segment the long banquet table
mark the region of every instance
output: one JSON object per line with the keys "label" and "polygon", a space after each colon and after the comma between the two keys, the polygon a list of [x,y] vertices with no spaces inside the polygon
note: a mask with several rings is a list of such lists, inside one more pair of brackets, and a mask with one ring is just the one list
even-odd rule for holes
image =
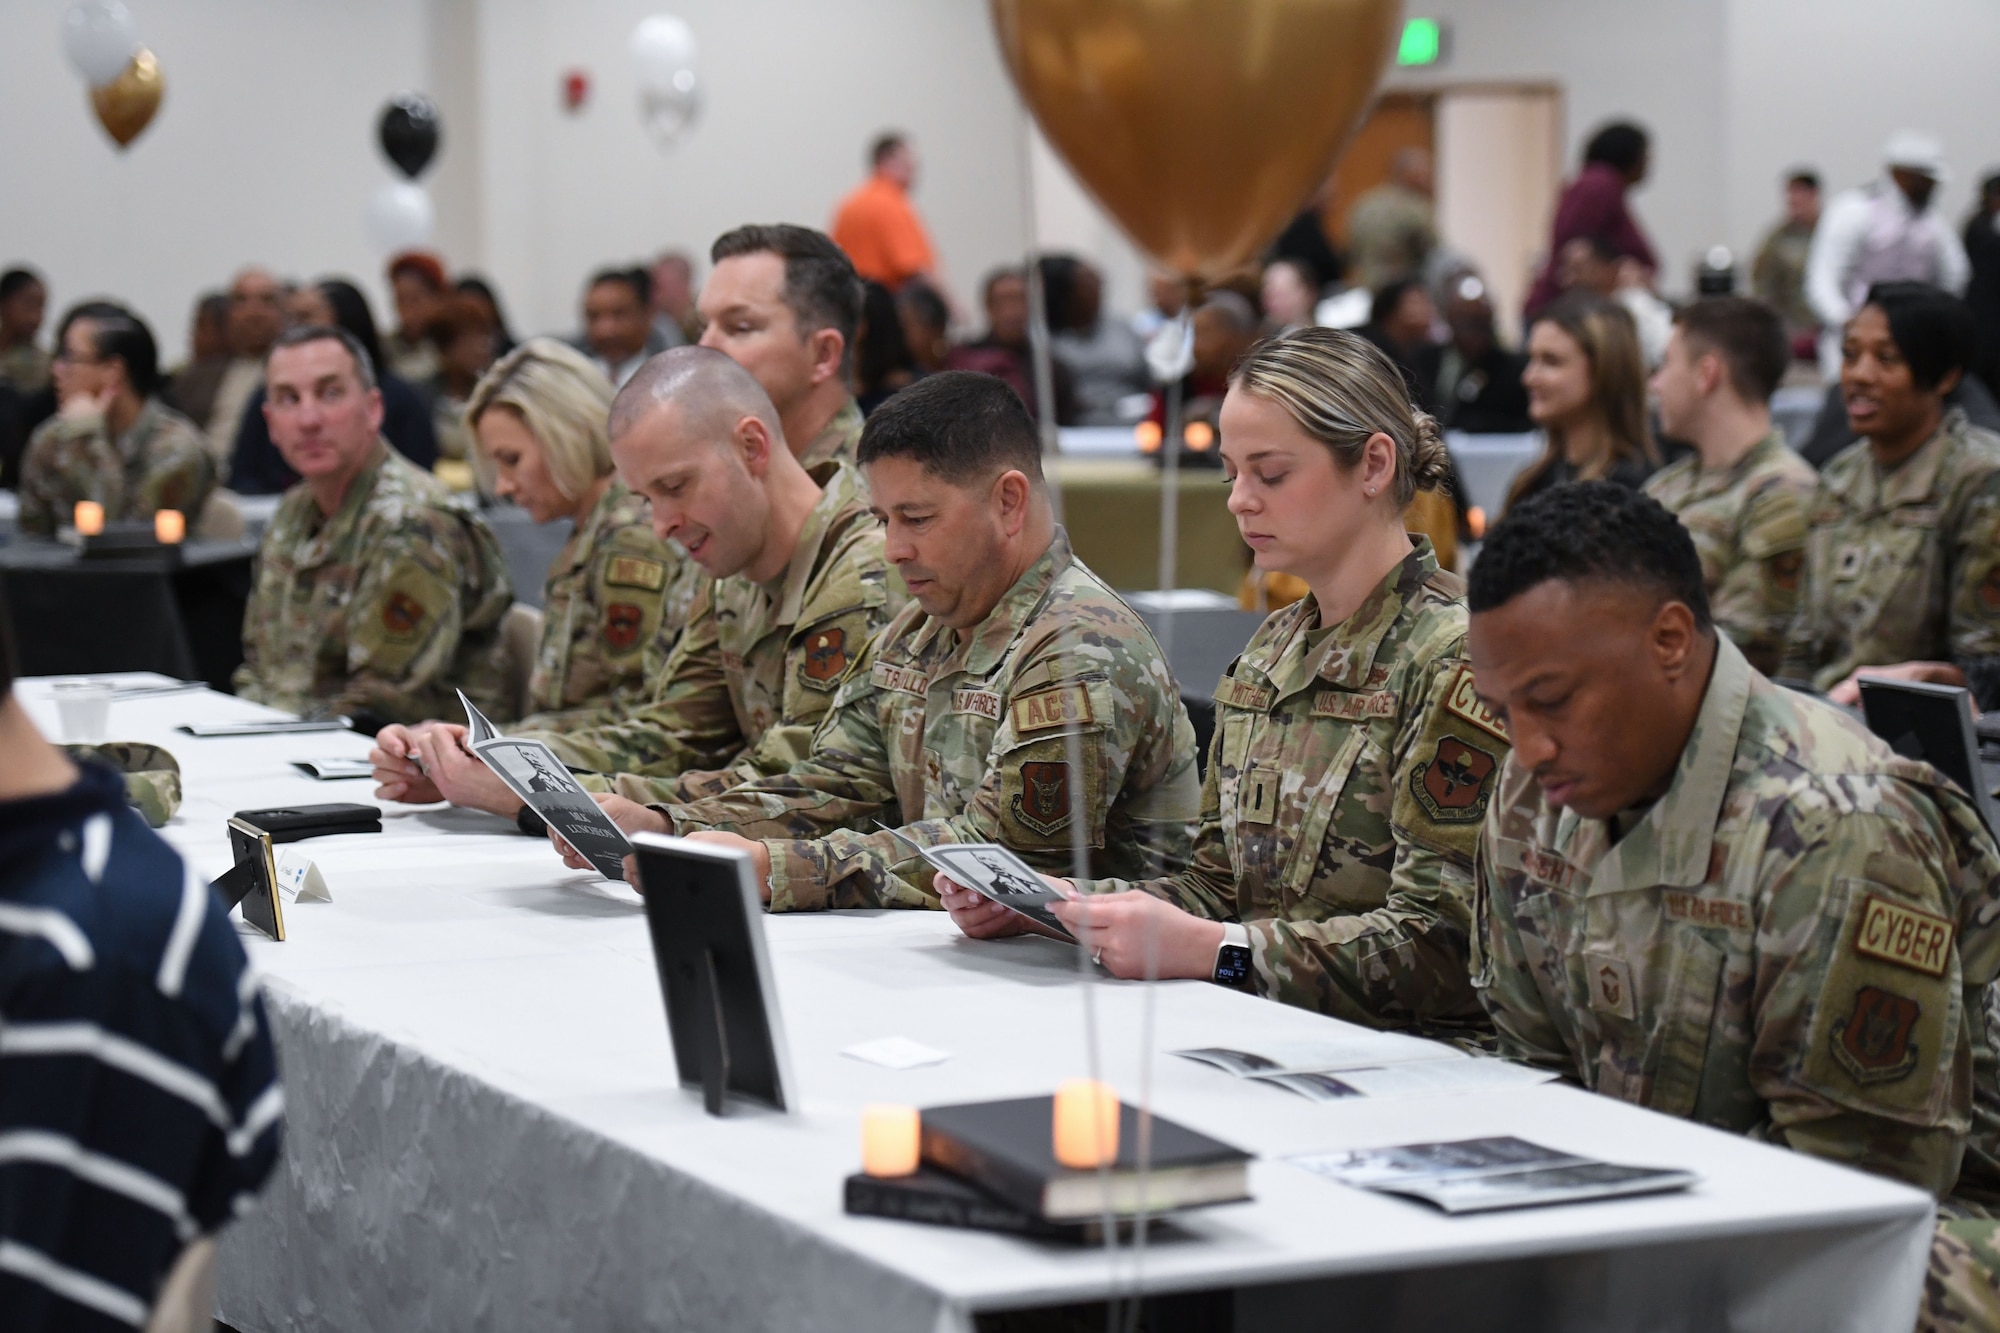
{"label": "long banquet table", "polygon": [[[246,932],[279,1044],[288,1113],[283,1161],[259,1208],[225,1236],[218,1316],[245,1333],[287,1330],[650,1328],[965,1330],[982,1314],[1132,1294],[1211,1293],[1158,1311],[1204,1309],[1206,1326],[1419,1329],[1906,1329],[1915,1309],[1933,1214],[1928,1196],[1869,1176],[1555,1085],[1421,1099],[1317,1104],[1163,1054],[1187,1046],[1333,1034],[1334,1021],[1200,983],[1080,985],[1074,952],[1042,939],[971,943],[937,913],[837,913],[765,919],[801,1106],[794,1114],[740,1110],[716,1120],[677,1084],[639,900],[630,889],[566,870],[547,848],[478,813],[389,807],[383,833],[300,843],[325,873],[333,901],[290,905],[284,944]],[[923,1104],[1041,1092],[1086,1070],[1087,1003],[1102,1041],[1103,1074],[1129,1096],[1142,1087],[1146,1035],[1155,1105],[1161,1112],[1254,1152],[1253,1201],[1187,1214],[1136,1256],[844,1215],[840,1180],[858,1167],[859,1108],[873,1100]],[[1566,1150],[1700,1172],[1701,1184],[1680,1195],[1456,1219],[1323,1180],[1284,1160],[1290,1153],[1511,1133]],[[182,763],[188,797],[164,835],[207,876],[227,868],[224,817],[240,808],[367,798],[367,784],[309,782],[289,761],[366,752],[353,734],[196,741],[174,725],[267,716],[257,705],[202,691],[113,704],[111,735],[166,743]],[[897,1072],[841,1055],[858,1041],[901,1035],[950,1053],[944,1063]],[[23,681],[20,693],[45,732],[58,733],[47,682]]]}

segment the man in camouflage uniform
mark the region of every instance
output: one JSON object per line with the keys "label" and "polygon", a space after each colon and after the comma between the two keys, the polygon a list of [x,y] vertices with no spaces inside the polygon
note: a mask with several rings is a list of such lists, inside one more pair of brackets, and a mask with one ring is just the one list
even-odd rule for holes
{"label": "man in camouflage uniform", "polygon": [[1838,710],[1770,684],[1709,624],[1693,546],[1652,501],[1600,484],[1561,488],[1521,507],[1493,531],[1472,574],[1470,647],[1481,694],[1507,715],[1515,747],[1480,843],[1474,979],[1507,1056],[1552,1069],[1603,1094],[1909,1182],[1973,1213],[1995,1200],[1995,1089],[1990,1017],[2000,962],[2000,850],[1967,797],[1924,763],[1903,759]]}
{"label": "man in camouflage uniform", "polygon": [[141,742],[110,742],[92,745],[68,745],[63,747],[73,760],[93,760],[105,764],[123,774],[129,803],[138,810],[150,827],[158,829],[171,820],[181,804],[182,786],[178,762],[171,753],[161,747]]}
{"label": "man in camouflage uniform", "polygon": [[[584,731],[514,732],[546,742],[566,764],[601,774],[584,785],[647,800],[685,800],[785,769],[806,754],[813,733],[850,661],[901,602],[892,593],[880,535],[851,469],[838,468],[822,492],[787,450],[769,399],[748,372],[722,354],[703,348],[676,348],[652,358],[628,382],[611,410],[612,454],[622,476],[651,503],[656,535],[680,541],[711,577],[650,701],[611,724]],[[523,820],[520,800],[456,742],[464,729],[440,725],[413,741],[422,773],[403,772],[388,735],[377,739],[377,773],[403,785],[399,800],[439,799]]]}
{"label": "man in camouflage uniform", "polygon": [[1971,316],[1956,298],[1916,284],[1878,284],[1845,331],[1841,380],[1851,426],[1863,437],[1827,463],[1811,511],[1799,605],[1781,675],[1808,680],[1843,704],[1859,701],[1853,675],[1861,668],[1892,668],[1889,674],[1970,686],[1982,709],[2000,706],[2000,437],[1972,425],[1943,399],[1958,383],[1974,351]]}
{"label": "man in camouflage uniform", "polygon": [[36,430],[21,461],[18,526],[28,535],[49,536],[72,520],[75,503],[86,499],[102,504],[106,521],[150,520],[159,508],[181,510],[191,531],[217,481],[214,463],[198,428],[154,396],[162,383],[153,336],[141,320],[123,307],[91,302],[71,314],[61,332],[61,355],[54,365],[60,412]]}
{"label": "man in camouflage uniform", "polygon": [[887,524],[887,552],[915,599],[849,668],[806,757],[788,771],[688,805],[644,807],[611,795],[598,798],[623,827],[690,834],[749,851],[773,911],[872,906],[936,907],[928,864],[873,822],[879,818],[921,844],[999,840],[1035,866],[1146,879],[1181,867],[1197,805],[1192,730],[1163,657],[1144,623],[1073,556],[1048,504],[1035,428],[1018,398],[998,379],[949,371],[905,389],[870,417],[860,450],[877,512]]}
{"label": "man in camouflage uniform", "polygon": [[1768,404],[1790,361],[1782,323],[1769,307],[1746,298],[1718,297],[1698,301],[1678,313],[1653,385],[1665,435],[1694,444],[1696,453],[1653,474],[1643,488],[1686,525],[1700,557],[1713,620],[1759,672],[1776,672],[1795,611],[1806,535],[1806,513],[1817,484],[1817,475],[1772,426]]}
{"label": "man in camouflage uniform", "polygon": [[454,686],[497,717],[510,717],[496,652],[498,624],[513,599],[501,548],[484,521],[453,499],[437,480],[404,460],[380,437],[381,401],[365,352],[344,331],[308,326],[282,335],[267,361],[267,418],[276,447],[303,480],[285,495],[264,537],[245,621],[245,660],[233,679],[239,695],[294,712],[366,714],[385,721],[416,721],[459,710]]}

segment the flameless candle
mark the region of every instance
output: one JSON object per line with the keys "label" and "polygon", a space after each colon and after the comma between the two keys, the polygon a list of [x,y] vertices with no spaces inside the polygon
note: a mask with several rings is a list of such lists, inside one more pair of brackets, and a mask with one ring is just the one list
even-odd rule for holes
{"label": "flameless candle", "polygon": [[1062,1165],[1075,1169],[1089,1169],[1114,1161],[1118,1153],[1120,1106],[1116,1093],[1107,1083],[1086,1079],[1076,1079],[1061,1083],[1054,1094],[1053,1125],[1054,1156]]}
{"label": "flameless candle", "polygon": [[1159,450],[1162,440],[1162,428],[1158,423],[1150,421],[1142,421],[1134,427],[1135,442],[1142,453],[1151,454]]}
{"label": "flameless candle", "polygon": [[1215,434],[1213,428],[1205,421],[1194,421],[1187,424],[1183,433],[1184,442],[1189,450],[1198,453],[1205,452],[1214,444]]}
{"label": "flameless candle", "polygon": [[917,1170],[920,1154],[920,1120],[917,1108],[892,1104],[868,1104],[862,1109],[862,1152],[864,1173],[873,1177],[898,1177],[911,1175]]}
{"label": "flameless candle", "polygon": [[81,535],[94,536],[102,533],[104,522],[104,508],[99,502],[84,500],[75,503],[73,520],[76,531]]}
{"label": "flameless candle", "polygon": [[155,534],[158,541],[163,544],[178,544],[184,540],[186,533],[185,517],[180,511],[172,509],[161,509],[155,513]]}

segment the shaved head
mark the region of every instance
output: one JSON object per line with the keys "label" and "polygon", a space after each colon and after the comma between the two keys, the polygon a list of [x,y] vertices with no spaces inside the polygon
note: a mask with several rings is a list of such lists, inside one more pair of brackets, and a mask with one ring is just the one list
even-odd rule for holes
{"label": "shaved head", "polygon": [[683,429],[713,440],[728,439],[741,419],[753,416],[763,424],[772,440],[784,448],[778,413],[767,393],[747,370],[723,353],[705,347],[693,346],[672,348],[647,360],[629,379],[612,404],[608,427],[609,438],[615,443],[655,412],[670,405],[677,410]]}

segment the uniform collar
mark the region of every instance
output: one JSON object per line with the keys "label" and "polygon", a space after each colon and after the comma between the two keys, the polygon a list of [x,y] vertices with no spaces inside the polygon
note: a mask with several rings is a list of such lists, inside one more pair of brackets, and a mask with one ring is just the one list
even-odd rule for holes
{"label": "uniform collar", "polygon": [[819,565],[827,537],[839,515],[859,503],[859,479],[850,468],[840,465],[826,484],[821,498],[809,513],[801,531],[778,596],[775,623],[786,627],[795,624],[802,610],[808,587]]}
{"label": "uniform collar", "polygon": [[156,397],[148,396],[142,400],[140,407],[127,429],[116,438],[116,448],[121,455],[127,458],[134,457],[157,430],[163,419],[164,408]]}
{"label": "uniform collar", "polygon": [[1591,893],[1654,885],[1699,886],[1708,880],[1716,826],[1725,800],[1747,704],[1753,672],[1745,657],[1726,636],[1716,633],[1716,657],[1700,711],[1669,788],[1607,856],[1605,866],[1593,877]]}
{"label": "uniform collar", "polygon": [[820,470],[828,464],[853,463],[857,444],[863,427],[863,415],[856,401],[850,396],[807,445],[798,460],[803,468],[822,485],[828,484],[828,478]]}
{"label": "uniform collar", "polygon": [[1310,594],[1300,604],[1305,607],[1293,620],[1267,673],[1281,698],[1308,686],[1316,679],[1347,689],[1358,690],[1367,687],[1380,646],[1420,588],[1440,570],[1430,539],[1412,533],[1413,550],[1386,575],[1361,605],[1313,650],[1308,637],[1319,624]]}
{"label": "uniform collar", "polygon": [[[1001,660],[1045,600],[1057,577],[1074,562],[1065,529],[1057,524],[1049,547],[1003,596],[983,622],[957,637],[954,649],[938,667],[938,675],[960,670],[983,676]],[[912,646],[919,653],[953,630],[933,618]],[[950,665],[953,658],[960,659],[958,665]]]}
{"label": "uniform collar", "polygon": [[1940,471],[1952,441],[1962,434],[1966,419],[1963,410],[1955,406],[1946,408],[1936,432],[1907,459],[1890,471],[1884,472],[1870,451],[1867,459],[1869,473],[1875,478],[1881,506],[1885,509],[1927,500],[1934,496]]}
{"label": "uniform collar", "polygon": [[1704,496],[1721,493],[1736,485],[1755,469],[1770,462],[1778,451],[1787,448],[1782,432],[1774,427],[1756,443],[1733,465],[1720,469],[1710,469],[1703,467],[1697,454],[1692,461],[1696,483],[1694,490],[1696,495]]}
{"label": "uniform collar", "polygon": [[317,527],[309,531],[302,547],[302,561],[312,564],[323,558],[337,536],[351,526],[369,503],[394,454],[384,439],[378,437],[369,460],[354,477],[343,498],[340,508],[329,516],[322,516],[305,482],[298,483],[297,490],[309,522],[317,522]]}

